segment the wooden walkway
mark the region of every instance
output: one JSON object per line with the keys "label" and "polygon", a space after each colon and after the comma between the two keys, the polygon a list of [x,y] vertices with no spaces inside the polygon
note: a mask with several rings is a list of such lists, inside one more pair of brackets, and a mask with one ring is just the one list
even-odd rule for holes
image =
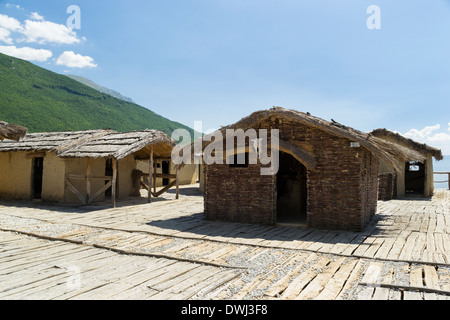
{"label": "wooden walkway", "polygon": [[328,300],[379,299],[450,299],[450,191],[439,192],[431,199],[411,199],[380,202],[376,217],[370,226],[362,233],[253,225],[205,221],[202,216],[203,198],[192,188],[181,188],[179,201],[172,201],[173,193],[151,204],[134,200],[114,209],[98,206],[84,207],[54,206],[37,203],[0,203],[0,299],[236,299],[324,299]]}

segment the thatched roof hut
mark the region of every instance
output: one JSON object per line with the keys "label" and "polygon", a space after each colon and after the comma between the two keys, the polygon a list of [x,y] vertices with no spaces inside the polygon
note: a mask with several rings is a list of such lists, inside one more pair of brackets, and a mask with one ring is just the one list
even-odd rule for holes
{"label": "thatched roof hut", "polygon": [[77,143],[58,152],[58,156],[65,158],[83,158],[87,157],[94,158],[101,158],[110,157],[119,160],[123,159],[130,154],[135,153],[137,158],[142,159],[148,159],[150,152],[150,148],[153,148],[154,158],[158,158],[170,159],[172,149],[176,144],[168,135],[163,132],[155,130],[144,131],[123,133],[111,132],[107,132],[83,143]]}
{"label": "thatched roof hut", "polygon": [[[168,135],[161,131],[151,130],[121,133],[110,130],[89,130],[87,131],[76,131],[36,133],[29,134],[20,141],[5,141],[0,144],[0,164],[3,168],[4,184],[0,183],[0,196],[8,198],[46,198],[60,202],[73,201],[73,194],[84,204],[89,204],[103,195],[108,188],[112,188],[111,198],[115,206],[116,192],[116,181],[120,182],[119,188],[124,196],[137,193],[134,173],[137,169],[137,160],[147,160],[149,168],[154,168],[155,160],[171,160],[171,150],[176,144]],[[19,181],[23,184],[20,192],[10,191],[10,184]],[[147,187],[149,190],[156,176],[147,179]],[[64,192],[65,188],[71,192],[71,197]],[[169,176],[178,182],[178,176]],[[32,182],[32,187],[26,185],[28,180]],[[153,193],[149,192],[149,202]],[[32,159],[31,163],[25,159]],[[90,191],[98,189],[95,193]],[[28,194],[31,188],[32,194]]]}
{"label": "thatched roof hut", "polygon": [[27,128],[18,125],[6,123],[7,122],[0,121],[0,140],[9,139],[11,140],[18,141],[25,136],[27,132]]}
{"label": "thatched roof hut", "polygon": [[[310,114],[278,107],[255,112],[235,123],[221,128],[220,133],[224,138],[228,129],[256,130],[265,129],[269,132],[273,129],[279,130],[279,172],[271,176],[264,176],[260,174],[262,163],[233,166],[225,164],[205,164],[205,214],[207,219],[269,224],[278,224],[284,221],[301,223],[311,227],[360,231],[366,226],[376,211],[378,188],[378,169],[380,160],[390,163],[393,168],[399,168],[399,163],[413,157],[423,159],[423,155],[417,151],[351,128],[334,121],[326,121]],[[203,138],[202,149],[206,149],[218,135],[214,133]],[[184,150],[192,155],[195,151],[195,142]],[[249,152],[251,146],[247,145],[245,152]]]}
{"label": "thatched roof hut", "polygon": [[[376,137],[383,139],[387,139],[392,142],[394,142],[400,145],[416,151],[417,152],[422,154],[423,156],[422,158],[430,153],[437,161],[443,160],[442,150],[435,148],[423,143],[420,143],[409,138],[407,138],[400,134],[383,128],[384,129],[379,129],[373,130],[370,134]],[[419,160],[412,157],[409,157],[413,160]]]}
{"label": "thatched roof hut", "polygon": [[120,160],[131,154],[136,153],[138,158],[148,159],[149,149],[151,145],[154,149],[154,153],[155,157],[170,158],[171,150],[176,144],[168,135],[163,132],[155,130],[151,130],[121,133],[110,130],[88,130],[86,131],[50,132],[29,134],[23,139],[17,142],[7,141],[0,145],[0,152],[13,151],[55,151],[58,157],[67,158],[106,158],[110,157],[115,159]]}
{"label": "thatched roof hut", "polygon": [[433,195],[434,189],[433,158],[439,161],[443,159],[442,151],[438,149],[405,137],[399,134],[386,129],[378,129],[369,133],[373,136],[402,148],[410,149],[414,153],[406,154],[406,158],[398,159],[395,165],[388,162],[382,161],[380,167],[380,183],[379,196],[381,200],[389,200],[396,197],[401,197],[409,194],[429,197]]}
{"label": "thatched roof hut", "polygon": [[[374,133],[366,133],[341,124],[333,120],[329,121],[314,116],[309,113],[305,113],[295,110],[288,109],[280,107],[274,107],[267,110],[257,111],[233,124],[223,127],[219,130],[224,137],[227,129],[235,129],[239,128],[245,130],[255,127],[259,127],[262,123],[270,121],[277,120],[280,124],[287,123],[294,125],[304,125],[322,130],[333,135],[353,141],[358,143],[372,152],[378,157],[390,163],[396,168],[398,164],[398,160],[405,161],[412,158],[421,160],[425,160],[425,156],[417,150],[405,147],[379,138]],[[304,164],[311,167],[314,162],[312,158],[307,159],[304,155]],[[205,136],[203,146],[204,147],[209,144],[210,138],[214,133]],[[194,151],[194,142],[189,146]],[[306,154],[298,149],[296,152]]]}

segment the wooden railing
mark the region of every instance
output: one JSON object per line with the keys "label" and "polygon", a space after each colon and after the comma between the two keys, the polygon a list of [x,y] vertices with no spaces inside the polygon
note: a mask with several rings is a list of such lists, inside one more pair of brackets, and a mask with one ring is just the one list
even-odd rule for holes
{"label": "wooden railing", "polygon": [[434,172],[435,175],[446,175],[448,176],[448,180],[446,181],[435,181],[435,183],[448,183],[448,187],[450,191],[450,172]]}

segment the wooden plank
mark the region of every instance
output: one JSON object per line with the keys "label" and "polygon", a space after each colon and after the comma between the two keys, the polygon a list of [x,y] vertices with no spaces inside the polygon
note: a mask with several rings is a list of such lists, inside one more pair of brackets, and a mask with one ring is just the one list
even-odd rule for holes
{"label": "wooden plank", "polygon": [[176,171],[176,199],[179,199],[179,184],[180,186],[179,173],[180,170],[179,166],[177,166]]}
{"label": "wooden plank", "polygon": [[423,266],[424,274],[424,282],[426,287],[429,288],[437,290],[441,290],[441,288],[439,284],[439,278],[435,267],[430,265],[425,265]]}
{"label": "wooden plank", "polygon": [[411,260],[412,258],[412,253],[415,247],[415,243],[419,233],[417,232],[411,232],[407,238],[403,249],[402,250],[399,256],[399,259],[402,260]]}
{"label": "wooden plank", "polygon": [[330,280],[323,290],[315,299],[318,300],[335,300],[342,291],[357,263],[358,263],[358,259],[351,259],[350,261],[342,265],[340,268]]}
{"label": "wooden plank", "polygon": [[173,181],[170,183],[162,189],[157,192],[151,195],[155,196],[153,197],[158,197],[167,191],[171,188],[176,184],[176,181]]}
{"label": "wooden plank", "polygon": [[371,262],[366,270],[362,279],[361,282],[370,283],[375,283],[379,282],[379,278],[381,271],[383,267],[383,263],[379,262]]}
{"label": "wooden plank", "polygon": [[330,260],[325,257],[321,257],[318,262],[317,262],[307,270],[296,277],[289,285],[281,296],[281,299],[288,300],[295,299],[309,282],[317,276],[317,270],[322,268],[329,264]]}
{"label": "wooden plank", "polygon": [[[198,290],[198,292],[194,295],[198,296],[204,300],[206,299],[210,299],[214,298],[214,294],[219,291],[218,288],[223,286],[239,277],[240,277],[241,273],[234,270],[230,271],[221,272],[216,274],[212,277],[207,280],[210,284],[203,288]],[[190,299],[194,297],[190,296],[187,298]]]}
{"label": "wooden plank", "polygon": [[91,204],[96,201],[95,200],[103,194],[111,187],[112,187],[112,181],[110,181],[101,188],[89,199],[88,204]]}
{"label": "wooden plank", "polygon": [[417,287],[423,287],[423,267],[420,265],[412,265],[410,268],[409,275],[410,273],[410,286]]}
{"label": "wooden plank", "polygon": [[316,298],[319,294],[325,287],[328,282],[333,276],[340,267],[345,258],[340,258],[334,261],[333,261],[319,274],[303,289],[296,299],[299,300],[310,300]]}
{"label": "wooden plank", "polygon": [[265,293],[266,296],[272,297],[276,297],[286,289],[290,283],[291,278],[295,277],[305,266],[305,264],[307,264],[314,260],[318,257],[316,253],[309,255],[307,259],[303,262],[305,263],[300,264],[290,272],[281,278],[275,283],[268,288]]}
{"label": "wooden plank", "polygon": [[222,281],[229,281],[236,278],[236,275],[231,273],[225,274],[227,273],[222,272],[213,271],[203,274],[202,277],[194,278],[189,280],[190,283],[184,283],[185,288],[179,291],[179,293],[169,297],[170,300],[187,300],[200,293],[206,288],[210,287],[212,283],[213,286],[221,285],[225,282]]}
{"label": "wooden plank", "polygon": [[[390,293],[390,289],[389,288],[381,287],[376,287],[373,295],[372,300],[389,300]],[[394,276],[394,268],[390,267],[388,271],[382,278],[381,283],[384,284],[391,284],[393,280]]]}
{"label": "wooden plank", "polygon": [[74,193],[81,202],[83,204],[87,203],[86,202],[86,199],[84,195],[74,186],[68,178],[66,178],[66,184],[70,190]]}
{"label": "wooden plank", "polygon": [[172,179],[176,179],[176,174],[166,174],[158,173],[154,173],[154,178],[163,178]]}

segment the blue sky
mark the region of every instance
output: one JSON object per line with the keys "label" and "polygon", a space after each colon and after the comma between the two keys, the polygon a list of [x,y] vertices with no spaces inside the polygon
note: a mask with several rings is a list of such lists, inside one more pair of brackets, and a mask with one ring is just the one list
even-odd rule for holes
{"label": "blue sky", "polygon": [[[193,126],[196,120],[203,120],[203,129],[215,128],[235,122],[255,111],[278,106],[304,111],[328,120],[332,119],[363,131],[385,128],[399,132],[411,138],[440,148],[450,155],[450,0],[423,1],[337,0],[302,1],[298,0],[242,0],[98,1],[54,0],[26,1],[0,0],[0,52],[16,55],[55,72],[81,75],[132,98],[136,102],[168,118]],[[81,29],[67,29],[67,21],[71,14],[66,11],[71,4],[80,7]],[[367,22],[373,15],[366,11],[370,5],[377,5],[380,10],[380,29],[368,29]]]}

